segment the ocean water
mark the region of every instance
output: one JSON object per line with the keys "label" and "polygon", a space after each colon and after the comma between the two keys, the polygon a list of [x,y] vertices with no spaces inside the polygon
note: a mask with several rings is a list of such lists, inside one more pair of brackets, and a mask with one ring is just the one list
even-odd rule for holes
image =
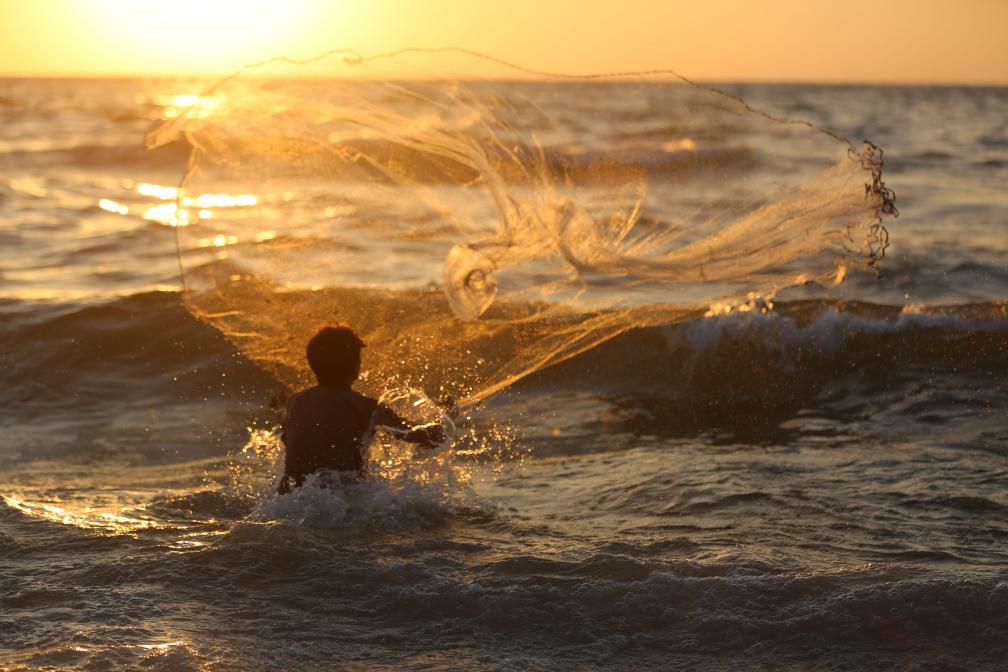
{"label": "ocean water", "polygon": [[[273,495],[281,457],[271,402],[279,383],[209,323],[193,316],[180,292],[179,264],[229,270],[244,245],[264,257],[284,253],[280,203],[310,203],[310,189],[272,195],[252,179],[205,202],[206,210],[261,206],[260,237],[238,242],[209,215],[189,226],[179,259],[170,207],[189,153],[179,142],[145,150],[144,134],[188,109],[206,84],[192,81],[6,79],[0,83],[0,663],[4,669],[308,670],[345,669],[1000,670],[1008,657],[1008,120],[1008,88],[724,85],[758,111],[806,119],[853,141],[868,139],[885,149],[885,181],[896,193],[900,216],[885,222],[891,237],[880,275],[856,273],[837,288],[795,287],[744,310],[700,312],[673,325],[634,329],[524,379],[461,413],[455,445],[403,462],[401,445],[373,445],[372,456],[387,466],[362,483]],[[662,125],[662,108],[627,103],[624,117],[593,116],[577,103],[591,97],[587,83],[555,85],[592,154],[650,140],[628,117]],[[705,124],[700,114],[690,141],[630,155],[669,173],[697,168],[681,156],[712,143],[710,160],[759,166],[766,148],[743,132]],[[407,201],[385,230],[369,225],[377,287],[402,292],[416,284],[417,269],[404,262],[402,229],[416,215]],[[345,244],[334,227],[314,231],[334,248]],[[340,287],[353,284],[345,266],[330,270]],[[800,170],[801,145],[779,171]],[[489,83],[501,97],[527,84]]]}

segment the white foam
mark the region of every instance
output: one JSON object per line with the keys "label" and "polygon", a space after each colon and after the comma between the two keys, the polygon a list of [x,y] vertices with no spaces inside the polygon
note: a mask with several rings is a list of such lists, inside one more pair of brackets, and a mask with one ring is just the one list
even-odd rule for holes
{"label": "white foam", "polygon": [[[774,351],[792,350],[798,346],[813,349],[824,355],[835,355],[851,338],[863,335],[880,336],[903,333],[914,329],[937,330],[953,333],[965,333],[976,330],[978,321],[961,314],[927,312],[925,307],[913,305],[906,306],[893,318],[871,318],[840,310],[834,307],[827,309],[807,324],[799,325],[795,318],[773,310],[771,303],[768,310],[750,310],[712,311],[704,318],[690,323],[681,329],[670,328],[666,333],[670,349],[685,345],[700,353],[716,348],[724,339],[736,340],[743,338],[759,341],[762,345]],[[1008,328],[1008,323],[990,321],[986,326],[998,330]]]}
{"label": "white foam", "polygon": [[320,527],[341,527],[360,526],[386,528],[423,525],[441,521],[460,511],[488,508],[467,485],[446,479],[425,481],[403,476],[392,479],[369,474],[357,480],[351,481],[330,472],[323,472],[308,475],[303,486],[282,495],[277,495],[261,503],[250,516],[253,520],[268,521],[284,521]]}

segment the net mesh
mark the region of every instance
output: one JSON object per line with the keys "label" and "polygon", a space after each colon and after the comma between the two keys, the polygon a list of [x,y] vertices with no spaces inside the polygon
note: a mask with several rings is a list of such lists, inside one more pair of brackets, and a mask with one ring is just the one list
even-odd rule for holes
{"label": "net mesh", "polygon": [[740,99],[665,71],[572,77],[528,70],[465,50],[413,50],[368,57],[342,49],[302,63],[281,58],[250,66],[209,88],[180,116],[149,134],[149,147],[184,139],[191,148],[189,167],[174,198],[171,222],[175,227],[188,309],[223,332],[242,353],[292,389],[312,384],[303,349],[315,326],[332,321],[349,323],[367,344],[360,388],[377,396],[391,388],[413,387],[467,406],[544,367],[557,363],[632,328],[672,323],[703,314],[711,304],[809,282],[838,283],[850,269],[877,267],[888,241],[882,218],[896,211],[881,179],[882,151],[869,143],[858,147],[805,121],[781,119],[756,111]]}

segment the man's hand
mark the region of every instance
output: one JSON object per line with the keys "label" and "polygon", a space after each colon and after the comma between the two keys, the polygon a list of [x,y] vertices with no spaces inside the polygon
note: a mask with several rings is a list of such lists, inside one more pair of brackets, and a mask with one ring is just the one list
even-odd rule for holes
{"label": "man's hand", "polygon": [[454,420],[459,414],[459,410],[453,396],[447,396],[441,400],[434,402],[443,409],[448,417]]}

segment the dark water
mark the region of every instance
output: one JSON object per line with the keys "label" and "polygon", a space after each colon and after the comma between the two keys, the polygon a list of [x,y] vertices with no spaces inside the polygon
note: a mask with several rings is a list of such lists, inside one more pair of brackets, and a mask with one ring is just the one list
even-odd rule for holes
{"label": "dark water", "polygon": [[[0,92],[0,666],[13,669],[418,669],[999,670],[1008,655],[1008,205],[1008,89],[731,86],[754,107],[812,120],[852,139],[868,138],[887,149],[886,178],[901,208],[881,277],[855,276],[831,294],[789,289],[770,308],[701,317],[666,328],[637,329],[521,382],[460,419],[455,448],[422,465],[338,489],[310,487],[284,498],[270,494],[280,455],[268,402],[277,384],[181,304],[173,229],[160,223],[156,190],[177,184],[186,148],[142,149],[142,135],[193,92],[192,82],[2,80]],[[206,249],[226,248],[209,227]]]}

